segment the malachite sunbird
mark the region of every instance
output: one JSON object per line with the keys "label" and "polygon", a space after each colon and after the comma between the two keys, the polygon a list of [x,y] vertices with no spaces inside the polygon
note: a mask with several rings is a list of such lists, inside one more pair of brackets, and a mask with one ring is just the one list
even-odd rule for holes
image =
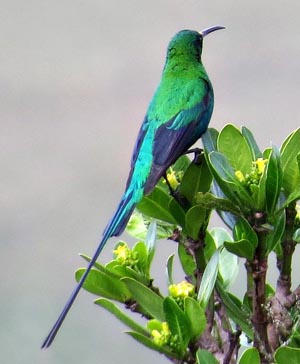
{"label": "malachite sunbird", "polygon": [[214,102],[213,88],[201,60],[203,39],[207,34],[225,27],[219,26],[213,26],[200,32],[188,30],[183,30],[177,33],[171,40],[168,46],[166,60],[160,83],[149,106],[145,117],[140,129],[131,160],[131,168],[124,194],[115,213],[105,229],[101,241],[84,274],[70,296],[57,320],[43,344],[42,349],[50,346],[89,273],[104,246],[109,238],[120,235],[124,230],[129,219],[137,203],[142,199],[143,195],[150,193],[169,167],[195,143],[207,129],[212,114]]}

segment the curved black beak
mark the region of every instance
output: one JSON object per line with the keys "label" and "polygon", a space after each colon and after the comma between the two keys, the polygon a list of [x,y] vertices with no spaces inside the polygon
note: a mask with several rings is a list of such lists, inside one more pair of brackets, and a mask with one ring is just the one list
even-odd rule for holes
{"label": "curved black beak", "polygon": [[200,32],[200,33],[202,36],[203,37],[204,37],[210,33],[216,31],[216,30],[225,29],[225,27],[224,26],[220,26],[216,25],[217,26],[213,26],[205,29]]}

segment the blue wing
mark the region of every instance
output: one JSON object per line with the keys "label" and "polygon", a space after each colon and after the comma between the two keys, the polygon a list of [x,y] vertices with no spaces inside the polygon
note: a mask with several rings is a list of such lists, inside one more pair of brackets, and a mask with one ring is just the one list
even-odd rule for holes
{"label": "blue wing", "polygon": [[153,158],[151,170],[144,187],[144,193],[146,194],[150,193],[167,169],[197,141],[206,130],[212,113],[213,105],[212,96],[208,92],[204,99],[193,108],[181,111],[176,116],[166,123],[158,128],[155,134],[153,146]]}

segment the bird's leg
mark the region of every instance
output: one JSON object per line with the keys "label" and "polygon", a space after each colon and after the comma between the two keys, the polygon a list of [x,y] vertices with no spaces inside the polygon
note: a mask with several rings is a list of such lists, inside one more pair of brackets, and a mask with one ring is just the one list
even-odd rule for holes
{"label": "bird's leg", "polygon": [[182,207],[182,208],[186,209],[190,207],[190,204],[186,198],[181,194],[177,191],[172,188],[168,179],[166,172],[165,172],[163,176],[169,189],[170,193],[170,194]]}
{"label": "bird's leg", "polygon": [[198,147],[194,148],[193,148],[186,151],[185,154],[189,154],[194,153],[194,161],[197,161],[199,156],[203,153],[203,149],[201,148],[196,148]]}

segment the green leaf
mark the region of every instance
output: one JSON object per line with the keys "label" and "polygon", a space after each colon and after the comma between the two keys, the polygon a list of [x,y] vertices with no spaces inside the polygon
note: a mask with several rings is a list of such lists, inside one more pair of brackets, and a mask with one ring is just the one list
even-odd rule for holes
{"label": "green leaf", "polygon": [[118,261],[114,260],[108,263],[105,267],[109,272],[110,276],[116,275],[120,279],[125,277],[129,277],[134,279],[140,282],[145,285],[149,285],[150,278],[144,273],[137,272],[137,271],[128,266],[121,265]]}
{"label": "green leaf", "polygon": [[187,276],[193,276],[196,268],[196,264],[192,256],[189,254],[187,252],[184,245],[182,244],[178,244],[178,256],[180,260],[180,262],[184,271]]}
{"label": "green leaf", "polygon": [[288,197],[294,190],[299,188],[300,182],[300,175],[299,168],[297,160],[297,156],[299,155],[300,151],[300,128],[299,128],[293,132],[287,137],[282,146],[280,150],[281,154],[281,162],[282,166],[283,178],[282,185],[284,189],[285,196]]}
{"label": "green leaf", "polygon": [[240,183],[235,176],[234,171],[228,160],[225,155],[218,152],[212,152],[208,155],[208,159],[212,174],[223,192],[233,203],[239,206],[244,209],[250,209],[253,204],[252,198],[245,189]]}
{"label": "green leaf", "polygon": [[224,241],[232,241],[232,237],[231,236],[226,229],[222,228],[212,228],[210,231],[210,233],[214,240],[216,247],[218,248],[223,246]]}
{"label": "green leaf", "polygon": [[107,299],[101,298],[94,300],[94,303],[106,309],[106,310],[110,312],[124,324],[133,330],[140,333],[140,334],[147,335],[149,334],[147,330],[143,327],[137,323],[128,316],[123,313],[117,306]]}
{"label": "green leaf", "polygon": [[168,280],[168,286],[172,284],[173,284],[173,268],[174,254],[173,254],[169,256],[167,262],[166,268]]}
{"label": "green leaf", "polygon": [[198,192],[208,192],[210,188],[212,181],[212,176],[205,160],[204,155],[199,155],[197,162],[192,162],[186,171],[184,175],[181,183],[179,187],[178,192],[187,198],[190,203],[193,203],[195,197]]}
{"label": "green leaf", "polygon": [[191,339],[195,339],[203,333],[206,327],[206,319],[205,312],[197,301],[190,297],[186,297],[184,300],[184,311],[188,318],[189,318],[191,326]]}
{"label": "green leaf", "polygon": [[[153,218],[148,216],[144,215],[136,210],[135,209],[126,227],[126,232],[132,236],[140,240],[146,240],[149,226],[153,222]],[[167,222],[159,221],[157,224],[157,239],[162,239],[167,238],[172,235],[174,229],[177,225],[171,225]]]}
{"label": "green leaf", "polygon": [[234,227],[233,233],[235,241],[225,241],[224,244],[225,248],[230,252],[236,255],[247,259],[252,261],[255,251],[258,244],[258,239],[256,234],[250,225],[247,220],[242,217],[240,217],[237,221],[236,225]]}
{"label": "green leaf", "polygon": [[[131,297],[130,291],[129,291],[124,283],[117,278],[95,269],[91,269],[86,280],[83,285],[83,288],[92,293],[101,296],[114,300],[122,302],[128,301]],[[75,278],[77,282],[78,282],[86,270],[85,268],[80,268],[75,273]]]}
{"label": "green leaf", "polygon": [[204,254],[206,262],[208,262],[211,258],[217,249],[217,247],[213,237],[210,231],[207,230],[205,236]]}
{"label": "green leaf", "polygon": [[190,208],[186,214],[186,223],[185,223],[187,235],[193,239],[198,241],[200,232],[203,230],[203,226],[206,224],[207,216],[207,210],[203,209],[203,207],[198,205],[195,206],[191,208]]}
{"label": "green leaf", "polygon": [[148,259],[148,253],[147,248],[144,242],[138,242],[133,246],[132,251],[135,257],[136,255],[138,259],[137,265],[140,271],[144,273],[148,273],[149,272]]}
{"label": "green leaf", "polygon": [[300,349],[296,348],[286,347],[288,346],[284,346],[277,349],[274,356],[276,361],[276,364],[286,364],[288,360],[288,364],[299,364],[300,362]]}
{"label": "green leaf", "polygon": [[249,240],[245,239],[235,241],[231,242],[224,242],[224,246],[227,250],[229,252],[236,255],[237,256],[248,259],[248,260],[252,260],[255,252],[255,250],[253,246],[250,242]]}
{"label": "green leaf", "polygon": [[203,349],[199,349],[196,354],[197,358],[197,364],[219,364],[218,360],[208,351]]}
{"label": "green leaf", "polygon": [[219,251],[216,251],[208,263],[204,271],[198,294],[198,299],[200,303],[201,307],[205,309],[207,305],[213,291],[215,284],[218,272],[219,258]]}
{"label": "green leaf", "polygon": [[241,357],[239,361],[239,364],[261,364],[259,353],[257,349],[255,348],[250,348],[246,350],[245,350]]}
{"label": "green leaf", "polygon": [[125,333],[132,337],[134,338],[134,339],[152,350],[156,351],[165,355],[169,357],[180,359],[179,355],[177,354],[165,347],[159,346],[151,339],[148,337],[141,334],[137,332],[127,332]]}
{"label": "green leaf", "polygon": [[157,224],[156,221],[152,221],[149,225],[145,243],[146,241],[148,260],[147,264],[149,268],[150,266],[154,256],[156,245],[157,228]]}
{"label": "green leaf", "polygon": [[165,221],[171,224],[176,224],[176,221],[168,209],[168,206],[171,199],[169,195],[165,190],[161,188],[156,186],[152,192],[148,195],[145,195],[141,201],[137,205],[137,209],[142,213],[146,215],[150,216],[159,220]]}
{"label": "green leaf", "polygon": [[[185,228],[185,211],[182,207],[175,199],[176,198],[172,198],[169,203],[169,204],[168,208],[173,217],[176,221],[179,226],[183,229]],[[169,237],[171,235],[170,233]]]}
{"label": "green leaf", "polygon": [[163,309],[163,298],[154,292],[150,289],[139,282],[131,278],[124,277],[121,281],[125,283],[126,286],[130,292],[132,297],[141,307],[147,314],[156,319],[162,321],[165,319]]}
{"label": "green leaf", "polygon": [[258,238],[255,232],[251,226],[245,218],[241,217],[237,220],[237,222],[234,228],[233,233],[234,239],[247,239],[255,249],[257,249],[256,248],[258,244]]}
{"label": "green leaf", "polygon": [[185,172],[189,166],[191,162],[191,161],[187,155],[184,155],[177,159],[177,161],[172,165],[172,169],[177,173],[181,173],[180,172],[186,173]]}
{"label": "green leaf", "polygon": [[237,128],[231,124],[227,124],[221,131],[218,137],[217,144],[219,152],[225,154],[228,159],[230,164],[235,171],[241,171],[245,175],[250,173],[252,165],[252,152],[250,148],[248,143],[238,128]]}
{"label": "green leaf", "polygon": [[225,249],[222,249],[220,253],[219,262],[219,275],[221,276],[223,285],[226,288],[230,286],[235,280],[238,274],[239,270],[239,266],[238,259],[236,255],[232,254]]}
{"label": "green leaf", "polygon": [[281,206],[281,207],[279,208],[284,209],[290,204],[300,199],[300,187],[298,188],[289,194],[286,200]]}
{"label": "green leaf", "polygon": [[270,252],[274,249],[276,245],[280,243],[285,230],[286,222],[286,215],[285,210],[280,210],[273,219],[274,220],[269,223],[273,223],[274,229],[268,233],[266,237],[266,244],[268,251],[269,252]]}
{"label": "green leaf", "polygon": [[[107,273],[104,266],[97,262],[96,261],[93,267],[105,273]],[[81,253],[79,253],[79,256],[83,258],[83,259],[89,263],[91,261],[91,257],[88,256],[88,255]]]}
{"label": "green leaf", "polygon": [[265,190],[266,194],[266,200],[267,212],[271,215],[276,207],[281,190],[282,180],[282,173],[281,169],[280,156],[279,152],[276,147],[273,147],[266,168],[267,168],[266,175],[266,186]]}
{"label": "green leaf", "polygon": [[292,238],[295,242],[299,244],[300,242],[300,230],[298,227],[294,233]]}
{"label": "green leaf", "polygon": [[249,317],[246,313],[246,307],[241,304],[242,303],[237,304],[237,302],[240,302],[237,297],[232,298],[230,294],[223,288],[221,283],[217,279],[216,284],[216,289],[220,296],[222,301],[226,308],[228,315],[235,324],[239,325],[245,334],[251,339],[253,339],[253,331],[251,326]]}
{"label": "green leaf", "polygon": [[170,297],[166,297],[164,300],[163,305],[165,315],[165,319],[169,326],[170,332],[171,330],[172,335],[177,337],[176,343],[179,345],[179,353],[182,354],[186,351],[186,349],[191,337],[191,323],[189,319],[174,300],[174,299]]}
{"label": "green leaf", "polygon": [[239,215],[241,212],[237,205],[232,203],[229,199],[219,198],[214,195],[213,194],[208,192],[206,193],[199,192],[196,196],[196,204],[206,209],[212,209],[230,212],[234,214]]}
{"label": "green leaf", "polygon": [[258,158],[262,158],[262,153],[259,148],[250,130],[244,126],[241,129],[242,134],[246,140],[250,148],[252,155],[252,160],[254,161],[258,159]]}
{"label": "green leaf", "polygon": [[213,151],[216,151],[217,149],[217,141],[219,133],[216,129],[212,128],[208,128],[205,134],[202,135],[201,139],[205,150],[207,154]]}

